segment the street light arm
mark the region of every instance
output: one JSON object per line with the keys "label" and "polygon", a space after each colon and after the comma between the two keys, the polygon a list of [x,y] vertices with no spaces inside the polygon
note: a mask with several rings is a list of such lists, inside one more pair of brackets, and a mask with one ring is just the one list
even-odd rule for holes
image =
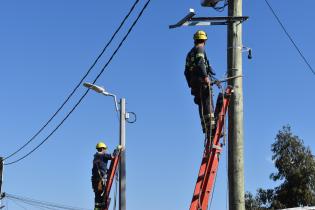
{"label": "street light arm", "polygon": [[119,109],[118,110],[118,105],[116,95],[112,95],[112,96],[114,99],[115,106],[117,113]]}
{"label": "street light arm", "polygon": [[113,94],[106,91],[105,92],[105,88],[103,87],[101,87],[91,83],[85,82],[83,85],[88,88],[93,90],[94,91],[98,93],[100,93],[106,96],[110,96],[114,98],[115,106],[115,108],[117,112],[119,111],[118,106],[116,95]]}
{"label": "street light arm", "polygon": [[101,93],[106,96],[110,96],[113,97],[115,105],[115,108],[117,112],[119,111],[118,106],[116,94],[115,96],[114,94],[104,91]]}

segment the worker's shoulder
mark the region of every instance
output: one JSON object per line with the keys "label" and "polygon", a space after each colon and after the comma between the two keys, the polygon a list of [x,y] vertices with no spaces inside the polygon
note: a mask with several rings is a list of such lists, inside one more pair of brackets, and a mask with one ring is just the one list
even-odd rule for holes
{"label": "worker's shoulder", "polygon": [[196,54],[201,53],[203,53],[204,55],[205,51],[205,48],[202,46],[197,46],[195,47],[194,47]]}
{"label": "worker's shoulder", "polygon": [[195,53],[195,47],[192,47],[187,54],[187,56],[191,55]]}
{"label": "worker's shoulder", "polygon": [[102,157],[107,153],[105,152],[96,152],[94,155],[95,158]]}
{"label": "worker's shoulder", "polygon": [[200,46],[194,46],[194,48],[193,46],[189,52],[188,51],[187,57],[194,57],[199,54],[199,55],[201,54],[205,54],[205,52],[204,47]]}
{"label": "worker's shoulder", "polygon": [[102,160],[111,159],[111,156],[113,156],[109,153],[103,152],[105,153],[95,153],[94,156],[94,160]]}
{"label": "worker's shoulder", "polygon": [[205,58],[206,57],[205,54],[205,50],[203,46],[196,46],[195,49],[195,57],[198,58]]}

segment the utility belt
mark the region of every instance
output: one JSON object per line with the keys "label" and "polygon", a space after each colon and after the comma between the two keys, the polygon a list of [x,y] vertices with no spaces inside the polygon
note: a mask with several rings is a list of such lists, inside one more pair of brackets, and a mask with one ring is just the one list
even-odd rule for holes
{"label": "utility belt", "polygon": [[[190,84],[191,88],[195,88],[193,89],[197,88],[200,89],[202,87],[208,87],[207,83],[204,80],[204,78],[197,76],[191,76],[190,79]],[[208,77],[210,77],[210,81],[211,79],[210,75],[209,74]]]}
{"label": "utility belt", "polygon": [[106,178],[103,178],[99,180],[97,184],[97,191],[99,192],[103,192],[104,191],[104,187],[106,183]]}
{"label": "utility belt", "polygon": [[[194,76],[192,75],[194,74],[198,71],[198,67],[194,65],[193,67],[192,65],[189,69],[190,76]],[[207,66],[206,64],[206,71],[209,76],[212,75],[214,75],[214,73],[208,64]]]}
{"label": "utility belt", "polygon": [[104,187],[106,183],[107,179],[107,173],[106,173],[103,175],[100,170],[97,171],[99,172],[91,177],[92,184],[94,191],[96,191],[102,193],[104,191]]}

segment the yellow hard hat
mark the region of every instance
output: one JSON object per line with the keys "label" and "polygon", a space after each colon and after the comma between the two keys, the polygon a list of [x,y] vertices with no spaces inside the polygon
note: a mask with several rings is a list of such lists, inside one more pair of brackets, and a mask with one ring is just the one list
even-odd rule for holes
{"label": "yellow hard hat", "polygon": [[194,35],[194,40],[207,40],[207,36],[206,32],[202,31],[203,30],[198,30]]}
{"label": "yellow hard hat", "polygon": [[107,149],[107,147],[105,143],[103,142],[98,142],[96,146],[96,149],[98,149],[102,148]]}

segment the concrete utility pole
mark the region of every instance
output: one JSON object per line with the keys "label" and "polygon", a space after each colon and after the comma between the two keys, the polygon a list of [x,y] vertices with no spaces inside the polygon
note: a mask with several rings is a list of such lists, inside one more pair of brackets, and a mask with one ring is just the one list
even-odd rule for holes
{"label": "concrete utility pole", "polygon": [[126,210],[126,158],[125,137],[126,117],[126,102],[125,98],[121,98],[120,101],[120,144],[122,147],[120,163],[119,172],[119,210]]}
{"label": "concrete utility pole", "polygon": [[[203,26],[212,25],[228,25],[227,61],[228,71],[228,84],[234,88],[234,94],[232,94],[229,107],[228,138],[229,139],[228,146],[228,162],[229,192],[229,210],[245,210],[244,185],[244,169],[243,146],[243,101],[242,78],[242,50],[248,51],[248,58],[251,59],[251,48],[243,48],[242,41],[242,23],[248,19],[248,16],[242,16],[242,0],[228,0],[228,17],[194,17],[195,13],[192,8],[187,15],[175,24],[169,26],[169,28],[175,28],[183,26],[195,26],[199,25]],[[202,0],[202,6],[213,7],[221,0]]]}
{"label": "concrete utility pole", "polygon": [[[228,125],[229,129],[228,134],[228,168],[229,190],[229,210],[245,210],[244,191],[244,170],[243,147],[243,96],[242,77],[239,77],[228,82],[234,87],[234,93],[232,96],[229,109],[229,120]],[[228,24],[227,60],[228,70],[228,77],[230,77],[242,75],[242,23],[239,21],[233,21]],[[233,17],[238,16],[242,16],[242,0],[228,0],[228,16]]]}
{"label": "concrete utility pole", "polygon": [[[119,210],[126,210],[126,152],[125,135],[126,121],[129,117],[129,113],[126,113],[126,102],[125,98],[121,98],[120,101],[120,134],[119,143],[122,147],[120,160],[119,165]],[[98,86],[94,84],[85,82],[84,86],[106,96],[110,96],[114,98],[115,106],[117,112],[118,112],[118,108],[116,95],[113,94],[108,92],[102,87]]]}

